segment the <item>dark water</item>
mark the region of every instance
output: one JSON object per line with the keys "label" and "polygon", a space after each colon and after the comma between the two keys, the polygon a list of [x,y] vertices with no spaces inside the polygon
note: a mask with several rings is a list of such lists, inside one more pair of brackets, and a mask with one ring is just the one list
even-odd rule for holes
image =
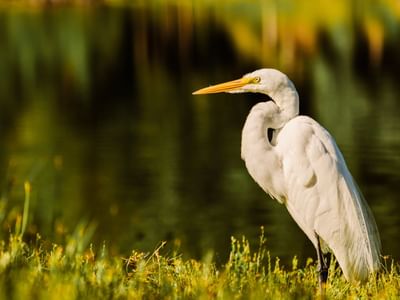
{"label": "dark water", "polygon": [[261,99],[259,95],[218,95],[195,97],[190,92],[209,84],[234,79],[261,67],[279,68],[293,78],[301,97],[301,113],[310,115],[326,127],[335,137],[376,218],[382,239],[384,253],[398,258],[400,224],[398,186],[400,182],[400,137],[399,36],[399,20],[390,15],[378,20],[385,33],[383,43],[379,45],[379,34],[366,35],[362,18],[349,8],[350,22],[334,15],[335,22],[304,24],[300,13],[286,19],[285,10],[239,4],[220,6],[150,4],[127,7],[112,7],[25,9],[2,9],[0,21],[0,71],[3,76],[0,82],[0,171],[4,230],[12,226],[14,218],[23,205],[23,181],[30,180],[33,186],[29,231],[51,238],[64,231],[71,232],[79,222],[92,221],[97,225],[93,238],[97,246],[104,241],[114,250],[128,254],[132,248],[149,251],[163,239],[189,257],[202,257],[211,251],[223,262],[229,250],[231,236],[245,235],[256,245],[261,226],[265,227],[269,250],[287,262],[294,254],[302,258],[315,255],[312,246],[288,215],[284,207],[267,197],[248,175],[240,156],[241,127],[251,106]]}

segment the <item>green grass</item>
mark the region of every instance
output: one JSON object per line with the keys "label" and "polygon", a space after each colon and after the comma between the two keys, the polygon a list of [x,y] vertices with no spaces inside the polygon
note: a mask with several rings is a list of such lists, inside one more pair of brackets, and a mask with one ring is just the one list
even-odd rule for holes
{"label": "green grass", "polygon": [[[265,238],[261,235],[259,248],[252,252],[247,240],[243,238],[239,240],[232,238],[230,258],[224,266],[217,268],[210,258],[204,261],[184,260],[178,254],[164,255],[160,254],[165,243],[161,243],[151,254],[133,250],[129,257],[111,256],[105,246],[95,250],[90,245],[84,249],[81,244],[86,234],[86,227],[81,227],[77,230],[78,236],[74,235],[61,245],[42,240],[39,235],[29,244],[23,241],[22,235],[9,234],[8,239],[0,242],[0,299],[98,299],[102,298],[131,299],[292,299],[309,299],[319,297],[316,268],[315,264],[310,258],[305,267],[299,268],[295,257],[290,268],[281,267],[277,258],[271,258],[265,247]],[[347,298],[354,299],[399,299],[400,278],[398,266],[393,264],[387,270],[372,278],[365,285],[347,283],[333,263],[330,268],[330,276],[326,291],[326,298],[339,299]]]}
{"label": "green grass", "polygon": [[[232,238],[229,260],[222,267],[217,267],[211,255],[202,261],[184,259],[177,253],[163,254],[164,241],[150,253],[133,250],[128,258],[109,254],[106,245],[96,249],[89,243],[95,227],[84,223],[78,225],[74,232],[58,244],[42,239],[39,235],[26,237],[30,194],[30,186],[28,182],[25,186],[25,205],[22,215],[15,218],[15,229],[8,232],[0,242],[0,299],[183,299],[307,299],[322,298],[317,283],[316,263],[310,258],[304,267],[300,267],[295,256],[290,267],[282,267],[278,258],[271,257],[266,247],[266,240],[262,229],[258,249],[250,249],[249,243],[244,237],[240,239]],[[347,283],[335,263],[331,263],[325,298],[330,299],[400,299],[400,281],[399,266],[393,262],[388,265],[385,259],[386,265],[381,273],[371,277],[366,284]]]}

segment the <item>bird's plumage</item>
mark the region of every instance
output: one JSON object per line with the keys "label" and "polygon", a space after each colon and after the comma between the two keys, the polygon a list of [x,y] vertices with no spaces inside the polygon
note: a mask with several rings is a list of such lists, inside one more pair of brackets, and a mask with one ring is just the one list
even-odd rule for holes
{"label": "bird's plumage", "polygon": [[[285,74],[273,69],[262,69],[244,76],[243,85],[230,88],[226,92],[254,92],[268,94],[274,101],[262,102],[255,105],[249,113],[242,132],[241,155],[251,176],[265,192],[286,206],[290,214],[318,250],[318,238],[321,242],[323,251],[333,252],[347,279],[363,281],[380,267],[380,240],[375,221],[348,169],[344,159],[335,141],[328,131],[311,118],[304,116],[298,116],[299,98],[295,87]],[[267,133],[268,129],[273,129],[273,136],[270,142]],[[218,86],[219,92],[223,88],[223,84]],[[211,86],[206,92],[214,90]]]}
{"label": "bird's plumage", "polygon": [[[289,121],[277,134],[276,141],[272,155],[276,156],[281,168],[281,172],[274,172],[275,182],[280,182],[277,186],[283,186],[284,195],[279,200],[286,206],[290,214],[317,248],[316,232],[323,242],[324,250],[333,252],[346,277],[351,280],[365,280],[371,272],[376,271],[379,267],[379,235],[374,221],[348,169],[341,153],[334,140],[328,132],[314,120],[305,116],[297,116]],[[260,180],[259,184],[266,190],[275,193],[273,185],[269,186],[266,181]],[[264,134],[264,142],[269,143]],[[245,157],[246,162],[251,158]]]}
{"label": "bird's plumage", "polygon": [[371,272],[376,271],[379,267],[379,258],[380,241],[375,222],[347,167],[344,159],[339,149],[331,135],[313,119],[303,116],[294,118],[286,124],[278,135],[276,149],[277,155],[282,157],[282,165],[285,184],[291,187],[287,196],[290,200],[286,204],[289,212],[299,223],[303,223],[306,228],[302,228],[316,247],[314,230],[325,244],[335,255],[346,277],[353,280],[365,280]]}

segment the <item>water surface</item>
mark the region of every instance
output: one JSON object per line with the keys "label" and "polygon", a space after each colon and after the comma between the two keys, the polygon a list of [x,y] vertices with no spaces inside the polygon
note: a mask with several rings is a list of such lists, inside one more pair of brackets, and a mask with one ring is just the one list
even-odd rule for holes
{"label": "water surface", "polygon": [[[261,95],[216,95],[192,97],[192,91],[210,84],[234,79],[261,67],[279,68],[290,76],[298,88],[301,99],[301,113],[310,115],[328,129],[336,139],[354,176],[371,207],[381,233],[384,253],[398,258],[400,221],[397,189],[400,179],[400,106],[398,41],[399,22],[396,14],[373,17],[353,13],[358,7],[338,5],[326,18],[309,18],[300,6],[293,8],[243,4],[239,1],[232,4],[210,5],[141,4],[125,7],[102,6],[86,8],[78,7],[61,7],[33,10],[3,8],[1,22],[0,72],[4,75],[0,85],[0,177],[2,185],[2,202],[11,213],[5,227],[12,226],[12,216],[23,208],[23,181],[32,180],[33,192],[29,231],[51,237],[62,231],[72,232],[74,227],[84,220],[97,224],[93,239],[98,246],[104,241],[114,250],[129,254],[130,249],[151,250],[163,239],[172,247],[179,247],[186,257],[202,257],[212,251],[220,262],[225,261],[230,245],[230,236],[246,235],[255,246],[262,225],[265,229],[269,250],[287,263],[294,254],[302,259],[315,254],[312,245],[291,219],[283,206],[268,198],[249,176],[240,157],[241,128],[252,105],[264,99]],[[386,34],[381,38],[379,28]]]}

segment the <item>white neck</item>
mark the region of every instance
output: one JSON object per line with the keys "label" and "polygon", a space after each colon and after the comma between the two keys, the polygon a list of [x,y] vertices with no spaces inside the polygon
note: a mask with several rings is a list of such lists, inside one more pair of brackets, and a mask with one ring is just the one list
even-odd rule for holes
{"label": "white neck", "polygon": [[279,108],[272,102],[262,102],[255,105],[251,110],[247,118],[242,131],[242,137],[241,154],[243,159],[249,156],[251,151],[258,151],[263,149],[268,150],[271,148],[271,144],[269,143],[267,135],[267,131],[270,121],[266,114],[267,111],[274,111],[277,113],[279,112]]}
{"label": "white neck", "polygon": [[[271,101],[267,102],[262,102],[255,105],[248,116],[242,132],[241,155],[252,178],[268,193],[279,201],[282,202],[283,189],[281,188],[280,173],[280,165],[280,160],[269,140],[268,141],[267,130],[271,121],[269,114],[274,111],[279,115],[279,108],[274,102]],[[271,168],[260,167],[269,165]]]}
{"label": "white neck", "polygon": [[251,149],[257,151],[258,146],[264,148],[262,149],[269,150],[272,146],[268,139],[267,132],[268,128],[275,129],[280,129],[291,119],[298,115],[299,111],[299,98],[297,92],[294,87],[287,87],[278,90],[275,93],[271,94],[273,101],[261,102],[257,104],[251,109],[244,126],[242,133],[242,156],[244,160],[247,152]]}
{"label": "white neck", "polygon": [[[290,120],[299,114],[299,97],[297,92],[295,88],[290,86],[286,86],[285,88],[278,90],[270,95],[271,97],[279,108],[279,113],[271,112],[275,114],[274,119],[272,124],[268,124],[270,128],[277,129],[281,128]],[[266,114],[270,114],[267,111]]]}

